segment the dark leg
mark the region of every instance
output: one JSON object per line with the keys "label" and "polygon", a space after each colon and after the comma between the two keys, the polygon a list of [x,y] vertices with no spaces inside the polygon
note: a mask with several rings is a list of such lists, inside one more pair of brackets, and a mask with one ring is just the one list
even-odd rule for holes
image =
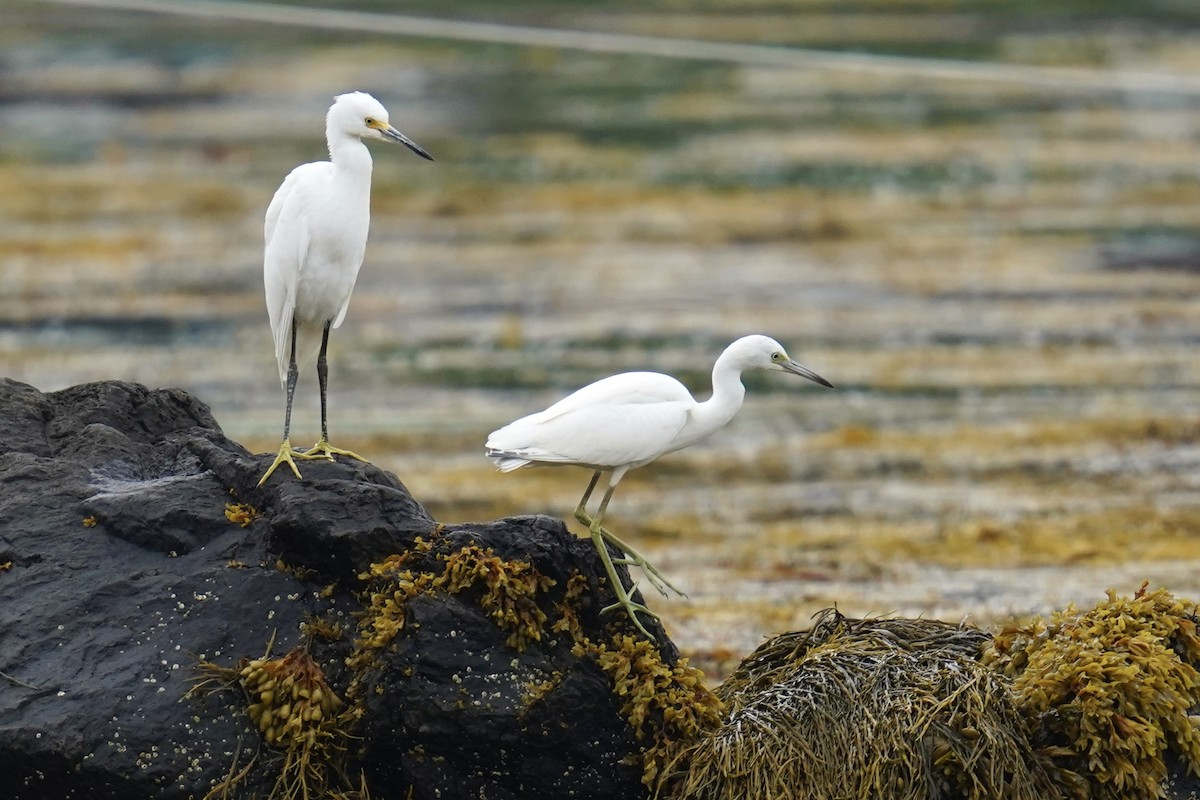
{"label": "dark leg", "polygon": [[337,448],[329,444],[327,426],[327,391],[328,375],[326,354],[331,322],[327,321],[324,325],[321,344],[317,361],[317,369],[320,391],[321,413],[321,438],[314,447],[303,454],[304,459],[325,458],[332,461],[335,454],[351,457],[364,462],[367,460],[351,451]]}
{"label": "dark leg", "polygon": [[323,331],[321,344],[317,362],[317,371],[319,382],[321,418],[321,441],[328,441],[327,422],[327,387],[328,377],[326,353],[330,328],[330,323],[326,322]]}
{"label": "dark leg", "polygon": [[297,324],[293,318],[291,329],[289,363],[286,386],[286,405],[283,438],[286,442],[290,437],[290,420],[292,412],[295,390],[298,379],[298,369],[296,360]]}
{"label": "dark leg", "polygon": [[263,485],[280,464],[287,463],[295,475],[297,479],[302,478],[294,461],[289,437],[290,433],[290,421],[298,373],[296,357],[297,322],[293,319],[291,327],[290,356],[286,384],[286,404],[283,436],[283,440],[275,460],[260,480],[258,486]]}

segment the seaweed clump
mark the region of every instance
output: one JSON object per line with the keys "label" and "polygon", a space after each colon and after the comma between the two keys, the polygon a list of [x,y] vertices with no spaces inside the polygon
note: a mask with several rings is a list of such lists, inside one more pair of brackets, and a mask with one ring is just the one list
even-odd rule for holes
{"label": "seaweed clump", "polygon": [[983,651],[982,661],[1012,679],[1012,692],[1018,707],[1036,726],[1035,745],[1055,763],[1064,784],[1072,786],[1078,795],[1097,800],[1148,800],[1161,797],[1163,782],[1168,776],[1167,756],[1171,752],[1192,775],[1200,775],[1200,719],[1188,715],[1200,702],[1200,639],[1196,604],[1177,599],[1163,588],[1147,593],[1144,586],[1129,599],[1109,590],[1107,599],[1086,613],[1072,606],[1051,616],[1005,626]]}
{"label": "seaweed clump", "polygon": [[[556,584],[553,579],[542,574],[529,562],[502,559],[491,550],[472,543],[449,553],[433,553],[433,544],[418,537],[412,549],[371,565],[359,578],[370,583],[364,597],[364,610],[359,622],[359,634],[347,663],[357,674],[373,663],[378,655],[403,631],[407,618],[407,602],[416,595],[439,591],[457,595],[479,587],[479,604],[496,625],[507,632],[506,644],[521,652],[532,642],[542,640],[547,618],[536,597]],[[442,565],[440,572],[415,568],[415,562],[427,559],[431,553]]]}
{"label": "seaweed clump", "polygon": [[672,666],[668,666],[655,646],[647,640],[621,633],[610,644],[596,644],[586,639],[576,643],[572,651],[578,657],[590,654],[613,682],[613,692],[621,703],[620,713],[630,725],[638,741],[646,743],[643,752],[643,784],[661,791],[681,751],[703,733],[720,725],[721,701],[705,687],[703,673],[681,658]]}
{"label": "seaweed clump", "polygon": [[252,659],[239,670],[239,679],[253,701],[248,707],[248,713],[259,729],[268,745],[278,745],[287,749],[295,747],[312,752],[324,750],[336,751],[343,748],[343,738],[337,729],[337,713],[344,704],[325,680],[323,671],[303,646],[298,646],[280,659]]}
{"label": "seaweed clump", "polygon": [[481,584],[484,589],[479,598],[479,605],[498,627],[508,632],[505,644],[521,652],[532,642],[541,640],[547,618],[537,601],[537,595],[555,586],[556,580],[542,574],[527,561],[506,561],[495,555],[492,549],[470,544],[449,555],[440,557],[445,563],[445,572],[433,581],[433,586],[456,595]]}
{"label": "seaweed clump", "polygon": [[1063,797],[1048,766],[1030,747],[1027,725],[1008,692],[1004,676],[979,664],[978,652],[989,636],[980,630],[937,621],[900,619],[853,620],[831,608],[819,613],[811,630],[780,635],[762,644],[716,691],[726,708],[723,724],[676,756],[682,772],[671,779],[668,795],[679,800],[717,800],[869,797],[878,800],[992,800],[1051,800]]}
{"label": "seaweed clump", "polygon": [[[582,596],[588,591],[589,579],[577,571],[564,581],[556,599],[548,595],[557,582],[523,560],[506,560],[474,542],[444,552],[434,543],[418,538],[412,548],[376,563],[358,577],[367,582],[354,650],[345,661],[353,676],[346,695],[361,706],[365,676],[408,625],[409,602],[419,595],[435,593],[469,596],[506,635],[506,645],[519,652],[550,637],[553,647],[567,644],[576,658],[589,658],[609,677],[620,712],[641,745],[642,782],[650,789],[660,789],[683,747],[720,723],[720,701],[704,685],[703,674],[681,659],[669,665],[653,643],[620,632],[600,643],[588,638],[580,614]],[[560,672],[528,684],[523,699],[528,708],[556,689],[563,677]]]}
{"label": "seaweed clump", "polygon": [[[343,710],[344,703],[326,680],[324,671],[311,657],[305,645],[299,645],[281,658],[244,659],[237,667],[225,667],[202,661],[198,667],[201,677],[193,692],[203,694],[215,688],[241,688],[247,703],[246,710],[268,747],[282,752],[282,759],[274,786],[269,796],[274,800],[297,800],[331,795],[337,788],[350,785],[343,766],[351,730],[358,721],[357,710]],[[210,792],[206,800],[233,796],[242,781],[249,775],[257,756],[239,770],[236,753],[228,777]]]}
{"label": "seaweed clump", "polygon": [[224,512],[226,517],[230,522],[238,525],[243,528],[247,527],[253,523],[255,519],[261,516],[260,512],[248,503],[227,503],[224,508]]}

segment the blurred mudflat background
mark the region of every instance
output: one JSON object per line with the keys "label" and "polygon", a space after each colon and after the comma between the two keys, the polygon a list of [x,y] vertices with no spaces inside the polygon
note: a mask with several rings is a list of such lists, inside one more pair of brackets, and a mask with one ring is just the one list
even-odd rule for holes
{"label": "blurred mudflat background", "polygon": [[[346,323],[330,338],[331,439],[394,471],[439,520],[462,522],[530,512],[568,518],[589,476],[577,468],[497,475],[481,451],[487,432],[617,370],[654,369],[675,374],[703,397],[714,358],[738,335],[765,332],[839,387],[833,392],[784,375],[749,375],[747,403],[734,423],[707,443],[629,475],[607,520],[689,595],[648,599],[686,655],[717,676],[769,634],[805,627],[817,609],[988,622],[1134,592],[1144,580],[1196,599],[1200,588],[1200,91],[1147,84],[1146,74],[1190,76],[1200,68],[1200,14],[1190,2],[802,2],[712,0],[690,3],[341,3],[338,9],[451,17],[517,25],[844,51],[845,67],[793,68],[388,35],[9,0],[0,36],[0,373],[47,390],[112,377],[188,389],[210,405],[226,432],[261,453],[277,448],[283,407],[262,294],[262,216],[274,190],[293,165],[324,158],[323,117],[333,94],[361,88],[387,104],[394,124],[438,158],[428,164],[402,149],[376,144],[371,241]],[[970,61],[1019,68],[1012,79],[859,68],[877,55]],[[298,390],[292,442],[306,445],[318,438],[316,375],[310,366]],[[1026,67],[1087,69],[1101,85],[1022,79]]]}

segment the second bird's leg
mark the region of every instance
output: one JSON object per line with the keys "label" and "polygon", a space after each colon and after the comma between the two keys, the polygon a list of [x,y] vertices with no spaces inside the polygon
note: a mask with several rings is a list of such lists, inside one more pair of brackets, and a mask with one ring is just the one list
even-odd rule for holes
{"label": "second bird's leg", "polygon": [[324,325],[321,344],[317,362],[317,370],[319,382],[321,414],[321,437],[314,447],[304,453],[303,457],[308,459],[325,458],[332,461],[334,455],[342,455],[366,462],[364,458],[351,451],[334,447],[329,444],[327,429],[327,378],[328,380],[326,353],[331,323],[327,321]]}
{"label": "second bird's leg", "polygon": [[633,601],[616,571],[613,561],[608,552],[605,536],[607,532],[601,527],[600,522],[614,487],[610,485],[599,510],[599,516],[594,519],[586,512],[586,504],[597,484],[602,472],[598,470],[593,475],[575,511],[575,516],[578,521],[588,526],[593,543],[601,559],[607,578],[617,598],[617,602],[600,610],[602,614],[620,607],[624,607],[636,628],[651,641],[656,640],[643,625],[636,614],[640,611],[655,619],[659,618],[643,604]]}
{"label": "second bird's leg", "polygon": [[[617,598],[617,602],[602,609],[601,614],[620,608],[625,608],[636,628],[653,642],[653,637],[636,616],[639,611],[657,620],[658,616],[643,604],[633,601],[616,571],[614,563],[631,564],[641,567],[655,588],[666,595],[663,584],[675,590],[645,558],[603,527],[601,522],[616,485],[610,485],[602,500],[595,517],[587,513],[586,505],[600,478],[602,471],[596,470],[593,475],[573,514],[577,520],[588,527],[594,545],[599,553],[608,579]],[[607,543],[613,544],[625,557],[613,561],[608,552]]]}
{"label": "second bird's leg", "polygon": [[575,519],[585,525],[590,527],[592,523],[592,517],[586,512],[586,505],[602,473],[598,469],[594,473],[587,487],[574,512]]}
{"label": "second bird's leg", "polygon": [[[618,559],[617,563],[639,567],[650,583],[664,596],[669,596],[667,588],[681,596],[687,596],[676,587],[643,555],[637,550],[600,525],[613,492],[614,487],[610,487],[601,502],[596,515],[589,524],[589,528],[594,524],[602,538],[626,555],[623,559]],[[600,474],[596,473],[593,479],[593,485]]]}
{"label": "second bird's leg", "polygon": [[290,420],[298,374],[298,370],[295,356],[297,332],[297,322],[293,319],[291,329],[290,355],[286,386],[286,404],[283,439],[276,458],[260,480],[257,485],[262,486],[281,463],[287,463],[298,480],[302,478],[295,463],[289,437],[290,431]]}
{"label": "second bird's leg", "polygon": [[613,561],[608,552],[607,545],[599,524],[599,520],[595,520],[589,527],[593,543],[600,556],[609,582],[617,598],[617,602],[601,609],[602,614],[620,608],[624,608],[636,628],[651,641],[656,641],[654,636],[647,630],[637,616],[637,612],[641,612],[656,620],[660,618],[643,604],[632,600],[616,571]]}

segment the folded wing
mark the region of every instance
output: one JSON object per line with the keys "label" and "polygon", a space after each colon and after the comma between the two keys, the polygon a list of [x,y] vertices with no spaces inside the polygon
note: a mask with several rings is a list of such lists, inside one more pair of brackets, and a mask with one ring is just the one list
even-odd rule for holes
{"label": "folded wing", "polygon": [[646,464],[669,450],[671,443],[685,426],[695,402],[685,388],[671,377],[655,373],[626,373],[591,384],[543,411],[520,419],[492,433],[487,442],[487,454],[503,472],[533,463],[550,464],[573,464],[599,469]]}

